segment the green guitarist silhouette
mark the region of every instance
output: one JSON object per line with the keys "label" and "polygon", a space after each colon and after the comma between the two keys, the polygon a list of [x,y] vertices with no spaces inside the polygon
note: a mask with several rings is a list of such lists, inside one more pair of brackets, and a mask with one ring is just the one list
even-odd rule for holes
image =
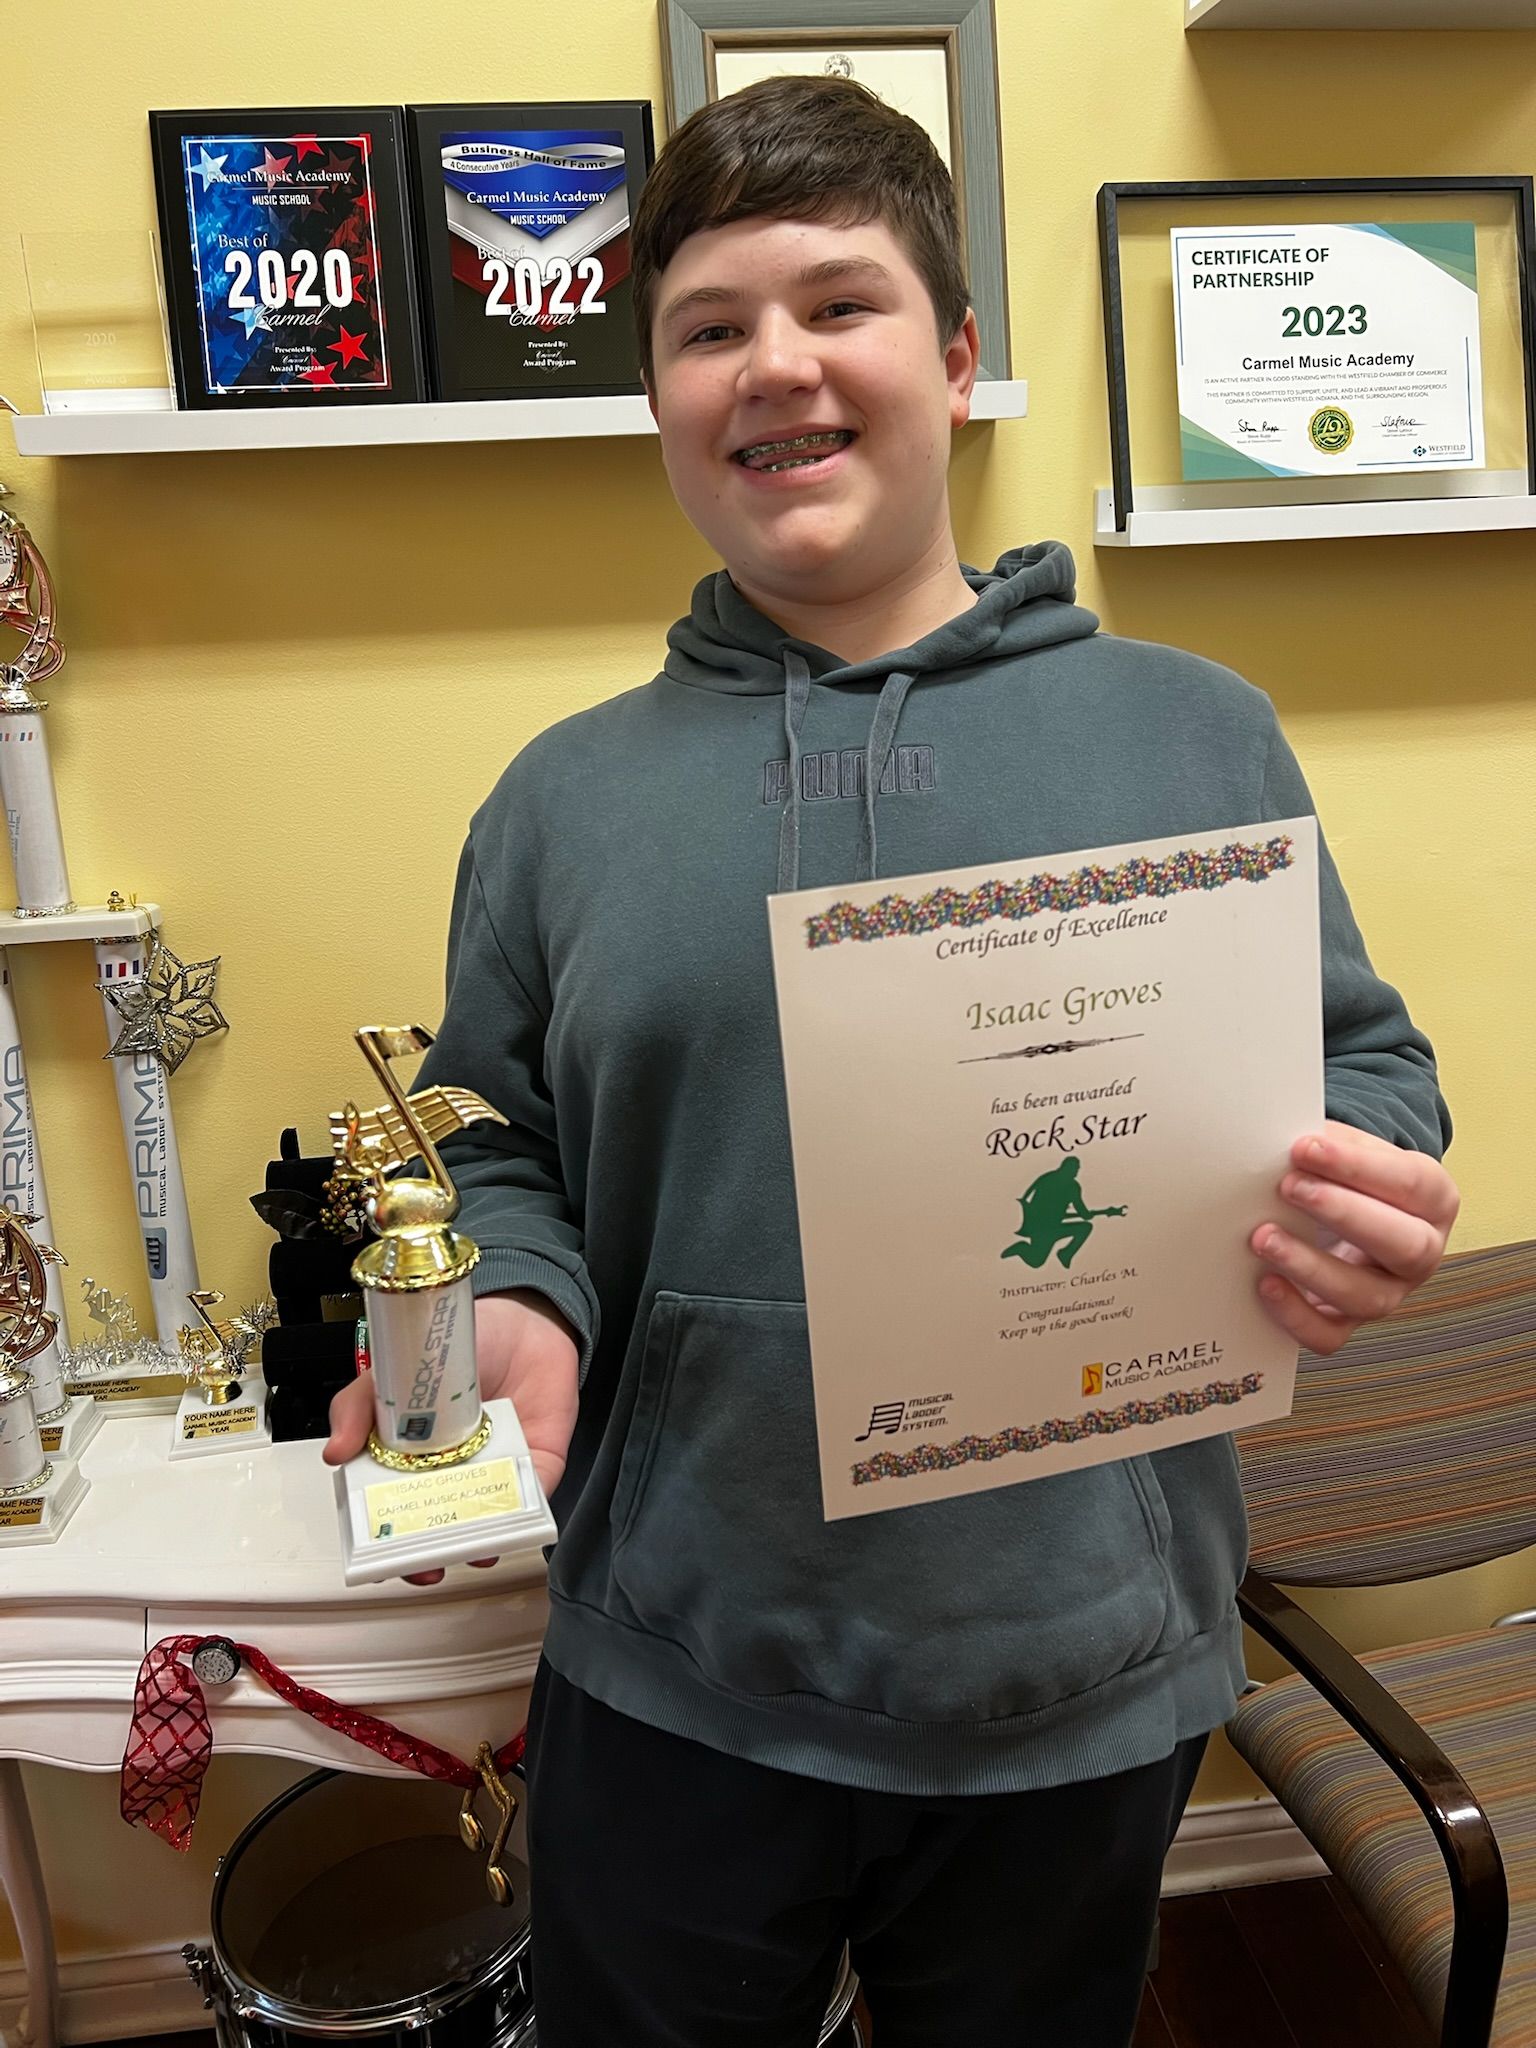
{"label": "green guitarist silhouette", "polygon": [[1080,1162],[1070,1154],[1057,1166],[1041,1174],[1020,1199],[1021,1217],[1017,1240],[1003,1251],[1002,1257],[1018,1256],[1036,1270],[1044,1265],[1053,1251],[1059,1253],[1059,1262],[1065,1269],[1091,1235],[1095,1218],[1126,1215],[1125,1206],[1091,1210],[1084,1206],[1078,1180]]}

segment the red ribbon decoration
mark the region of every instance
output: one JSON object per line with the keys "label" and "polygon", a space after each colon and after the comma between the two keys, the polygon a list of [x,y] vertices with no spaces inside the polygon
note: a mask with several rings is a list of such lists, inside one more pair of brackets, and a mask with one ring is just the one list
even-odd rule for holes
{"label": "red ribbon decoration", "polygon": [[[214,1741],[201,1683],[186,1659],[209,1638],[188,1635],[164,1638],[146,1653],[138,1674],[131,1727],[121,1769],[119,1810],[129,1826],[142,1822],[180,1852],[188,1849]],[[476,1769],[440,1747],[360,1709],[345,1706],[298,1682],[251,1645],[234,1643],[238,1656],[280,1699],[394,1764],[466,1790],[482,1783]],[[526,1747],[526,1728],[495,1753],[495,1767],[502,1775],[522,1762]]]}

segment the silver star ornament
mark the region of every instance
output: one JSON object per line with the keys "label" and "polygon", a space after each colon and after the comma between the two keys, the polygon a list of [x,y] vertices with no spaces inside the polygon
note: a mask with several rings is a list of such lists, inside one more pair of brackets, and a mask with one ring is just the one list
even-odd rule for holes
{"label": "silver star ornament", "polygon": [[158,1059],[168,1074],[173,1074],[197,1040],[229,1027],[213,996],[221,956],[186,964],[161,943],[157,934],[151,939],[144,980],[119,988],[107,985],[104,992],[125,1023],[105,1057],[117,1058],[146,1053]]}

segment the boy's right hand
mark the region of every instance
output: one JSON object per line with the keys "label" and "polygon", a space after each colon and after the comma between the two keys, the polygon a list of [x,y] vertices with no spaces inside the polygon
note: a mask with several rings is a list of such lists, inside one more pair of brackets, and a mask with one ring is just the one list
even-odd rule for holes
{"label": "boy's right hand", "polygon": [[[546,1497],[553,1493],[563,1474],[578,1407],[578,1344],[567,1322],[545,1298],[528,1290],[484,1295],[475,1301],[477,1362],[482,1399],[512,1398]],[[326,1464],[341,1465],[365,1449],[374,1417],[371,1375],[365,1371],[333,1398],[330,1415],[332,1433],[322,1452]],[[444,1577],[441,1569],[408,1576],[412,1583],[432,1584]],[[486,1566],[495,1559],[476,1560]]]}

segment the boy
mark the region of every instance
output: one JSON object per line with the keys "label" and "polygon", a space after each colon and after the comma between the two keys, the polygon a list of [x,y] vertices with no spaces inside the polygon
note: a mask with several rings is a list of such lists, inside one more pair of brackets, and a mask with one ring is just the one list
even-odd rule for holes
{"label": "boy", "polygon": [[[478,1345],[487,1393],[512,1393],[560,1521],[529,1750],[536,2000],[544,2048],[812,2048],[846,1940],[883,2048],[1125,2048],[1134,2027],[1163,1861],[1210,1730],[1227,1719],[1244,1678],[1234,1598],[1247,1538],[1230,1437],[871,1517],[822,1520],[790,1152],[763,898],[803,882],[897,875],[1295,815],[1311,801],[1263,695],[1195,657],[1099,635],[1055,543],[1013,552],[986,574],[957,563],[945,485],[951,432],[966,419],[978,358],[947,175],[923,132],[847,80],[774,79],[700,111],[665,149],[636,213],[632,257],[646,381],[674,494],[726,567],[700,584],[656,680],[543,733],[511,766],[471,827],[454,902],[446,1018],[422,1078],[478,1088],[511,1119],[446,1147],[477,1242]],[[1256,1228],[1256,1283],[1277,1322],[1324,1351],[1396,1304],[1438,1264],[1456,1207],[1431,1051],[1368,961],[1331,864],[1322,883],[1328,1126],[1298,1141],[1281,1193],[1333,1240]],[[341,1400],[329,1456],[361,1447],[367,1391]]]}

